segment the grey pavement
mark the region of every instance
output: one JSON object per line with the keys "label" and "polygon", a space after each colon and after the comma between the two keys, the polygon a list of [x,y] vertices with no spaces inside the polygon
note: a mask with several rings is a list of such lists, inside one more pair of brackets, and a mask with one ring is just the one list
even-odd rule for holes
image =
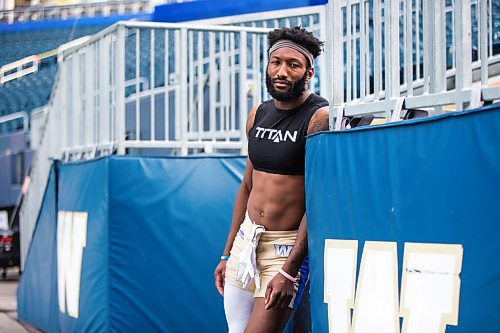
{"label": "grey pavement", "polygon": [[7,272],[7,278],[4,280],[0,278],[0,333],[35,333],[39,331],[24,323],[20,323],[17,319],[17,302],[16,295],[19,278],[19,276],[17,268],[9,268]]}

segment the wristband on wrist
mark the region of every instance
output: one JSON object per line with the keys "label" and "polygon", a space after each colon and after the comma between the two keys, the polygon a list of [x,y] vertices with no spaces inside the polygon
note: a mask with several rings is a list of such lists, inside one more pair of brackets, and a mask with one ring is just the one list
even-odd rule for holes
{"label": "wristband on wrist", "polygon": [[227,256],[223,255],[219,258],[222,260],[226,260],[227,261],[228,260],[230,256]]}
{"label": "wristband on wrist", "polygon": [[293,277],[282,269],[280,267],[279,272],[281,274],[290,281],[294,283],[295,283],[299,280],[298,279]]}

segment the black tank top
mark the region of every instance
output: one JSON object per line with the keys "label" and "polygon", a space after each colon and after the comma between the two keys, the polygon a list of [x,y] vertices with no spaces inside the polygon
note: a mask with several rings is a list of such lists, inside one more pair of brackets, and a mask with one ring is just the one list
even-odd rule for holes
{"label": "black tank top", "polygon": [[249,157],[255,170],[276,174],[295,175],[304,175],[305,165],[305,145],[308,125],[311,118],[318,109],[328,105],[328,101],[320,96],[311,93],[305,101],[300,106],[295,109],[287,110],[281,110],[276,108],[273,100],[269,100],[262,103],[256,111],[253,127],[249,130],[248,147]]}

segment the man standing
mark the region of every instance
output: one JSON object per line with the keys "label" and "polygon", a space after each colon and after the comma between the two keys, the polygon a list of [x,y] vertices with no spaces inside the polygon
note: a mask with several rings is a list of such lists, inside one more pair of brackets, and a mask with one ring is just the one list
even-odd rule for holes
{"label": "man standing", "polygon": [[328,101],[308,91],[308,84],[314,73],[314,60],[322,51],[323,43],[310,32],[297,27],[277,29],[269,33],[269,61],[267,65],[266,85],[272,99],[258,105],[251,110],[247,122],[248,148],[249,154],[243,179],[235,200],[231,227],[221,260],[215,271],[215,286],[224,298],[224,305],[230,333],[244,332],[251,333],[278,332],[282,331],[299,301],[308,277],[307,244],[307,228],[305,212],[305,195],[304,180],[306,135],[328,128]]}

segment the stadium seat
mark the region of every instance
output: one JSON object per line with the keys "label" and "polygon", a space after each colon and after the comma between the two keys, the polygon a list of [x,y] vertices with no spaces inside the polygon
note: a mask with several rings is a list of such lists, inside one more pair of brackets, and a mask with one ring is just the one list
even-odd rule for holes
{"label": "stadium seat", "polygon": [[[37,72],[22,77],[18,79],[7,82],[0,87],[0,115],[5,115],[21,111],[31,112],[33,109],[47,104],[49,100],[57,70],[57,64],[53,57],[42,61]],[[105,28],[107,26],[89,26],[72,28],[43,30],[4,32],[0,33],[0,45],[10,45],[0,52],[0,66],[5,65],[31,55],[40,54],[55,49],[61,45],[70,41],[84,36],[93,34]],[[4,125],[0,126],[0,134],[22,127],[22,123],[9,122],[8,125]]]}

